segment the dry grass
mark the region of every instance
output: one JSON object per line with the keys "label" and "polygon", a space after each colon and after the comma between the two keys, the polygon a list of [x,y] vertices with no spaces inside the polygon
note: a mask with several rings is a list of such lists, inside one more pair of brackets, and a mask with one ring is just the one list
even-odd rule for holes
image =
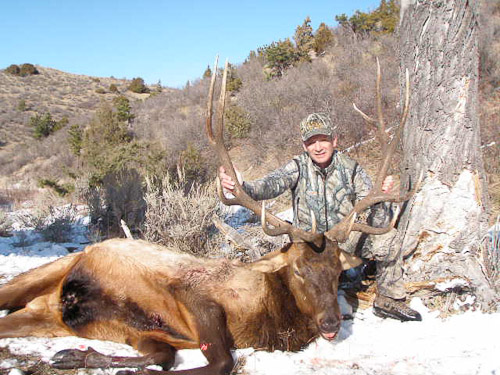
{"label": "dry grass", "polygon": [[187,192],[185,184],[173,182],[168,176],[161,181],[147,180],[147,187],[145,197],[147,207],[143,235],[146,240],[174,248],[180,251],[203,256],[213,256],[218,254],[221,239],[218,235],[212,220],[217,214],[218,202],[214,184],[200,185],[193,185]]}

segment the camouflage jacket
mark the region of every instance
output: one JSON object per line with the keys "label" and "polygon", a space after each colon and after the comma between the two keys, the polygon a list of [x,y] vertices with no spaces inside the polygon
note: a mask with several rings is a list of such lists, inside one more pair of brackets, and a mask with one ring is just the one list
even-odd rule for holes
{"label": "camouflage jacket", "polygon": [[324,232],[330,229],[351,211],[355,202],[367,195],[372,186],[370,178],[357,162],[345,155],[338,152],[334,153],[331,164],[325,169],[319,168],[312,160],[306,151],[273,172],[261,179],[243,183],[244,190],[253,198],[257,200],[271,199],[277,197],[288,189],[292,191],[294,219],[294,225],[305,230],[311,230],[311,211],[315,215],[318,232]]}

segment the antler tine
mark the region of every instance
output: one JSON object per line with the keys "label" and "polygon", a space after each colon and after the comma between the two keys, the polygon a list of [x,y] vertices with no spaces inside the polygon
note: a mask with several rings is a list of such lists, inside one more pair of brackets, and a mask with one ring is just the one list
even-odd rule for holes
{"label": "antler tine", "polygon": [[376,120],[371,117],[367,115],[357,107],[355,103],[352,103],[354,108],[368,123],[372,125],[377,126],[377,120]]}
{"label": "antler tine", "polygon": [[[387,174],[387,171],[390,165],[390,162],[395,152],[396,148],[400,141],[402,133],[409,111],[410,87],[409,78],[409,74],[408,69],[406,69],[405,80],[405,102],[399,126],[396,130],[392,140],[388,145],[388,137],[384,129],[384,132],[383,130],[384,140],[380,141],[382,149],[385,147],[385,154],[382,162],[376,179],[375,184],[376,189],[381,189],[384,180]],[[377,86],[379,86],[380,75],[378,75],[377,80]],[[378,87],[377,89],[377,95],[381,94]]]}
{"label": "antler tine", "polygon": [[[367,224],[354,222],[355,215],[378,203],[385,202],[399,203],[410,199],[419,187],[423,176],[422,171],[417,182],[410,191],[403,195],[397,193],[389,194],[382,191],[382,185],[387,173],[392,158],[400,139],[409,111],[410,92],[409,73],[406,68],[405,81],[405,102],[401,118],[400,123],[391,142],[388,142],[388,137],[385,131],[385,122],[382,111],[381,87],[381,72],[379,60],[377,58],[377,70],[376,95],[378,118],[378,126],[377,137],[383,153],[383,158],[376,178],[374,187],[367,196],[356,203],[353,208],[350,214],[344,217],[342,221],[325,234],[328,238],[340,242],[346,241],[351,231],[357,231],[369,234],[383,234],[388,232],[394,227],[397,215],[393,215],[393,219],[389,225],[383,228],[379,228],[373,227]],[[366,115],[355,107],[355,108],[368,122],[373,123],[374,119]]]}
{"label": "antler tine", "polygon": [[[269,213],[266,213],[264,209],[244,191],[237,177],[229,154],[224,144],[224,113],[226,93],[226,83],[229,66],[227,59],[226,61],[223,76],[220,96],[217,107],[216,114],[215,135],[212,126],[212,105],[216,76],[216,71],[217,67],[215,66],[209,91],[207,108],[206,129],[210,144],[213,146],[219,158],[221,164],[235,183],[233,192],[234,198],[228,198],[225,195],[219,179],[217,186],[218,194],[222,202],[227,205],[240,205],[249,209],[258,215],[264,218],[263,223],[266,227],[267,233],[274,236],[282,234],[288,234],[295,239],[301,239],[308,242],[317,242],[321,235],[306,232],[294,227],[290,224]],[[271,224],[274,228],[268,227],[266,223]]]}
{"label": "antler tine", "polygon": [[213,97],[214,89],[217,71],[218,61],[219,56],[216,55],[214,66],[214,70],[212,74],[207,103],[206,124],[206,130],[209,142],[211,145],[215,146],[215,140],[213,135],[212,124],[212,119]]}
{"label": "antler tine", "polygon": [[[304,231],[286,222],[285,222],[271,214],[267,213],[265,206],[265,202],[262,202],[261,211],[261,220],[262,228],[265,233],[270,236],[276,236],[286,234],[290,235],[295,242],[297,242],[300,240],[312,243],[318,242],[324,235],[316,233],[316,228],[317,226],[316,219],[313,213],[311,211],[312,219],[312,227],[311,232]],[[272,221],[273,218],[276,219],[285,224],[285,225],[274,226],[274,228],[270,227],[267,223]]]}

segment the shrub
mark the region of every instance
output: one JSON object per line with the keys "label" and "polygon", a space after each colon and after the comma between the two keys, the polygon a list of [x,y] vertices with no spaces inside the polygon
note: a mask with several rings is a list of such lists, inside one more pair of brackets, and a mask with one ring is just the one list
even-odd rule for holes
{"label": "shrub", "polygon": [[148,93],[150,92],[149,88],[145,85],[144,80],[141,78],[134,78],[131,83],[128,87],[128,91],[129,90],[135,93]]}
{"label": "shrub", "polygon": [[68,130],[68,136],[67,140],[71,151],[75,156],[79,156],[81,152],[83,140],[83,131],[80,125],[76,124],[73,124]]}
{"label": "shrub", "polygon": [[146,208],[144,199],[143,180],[140,174],[135,170],[130,169],[106,175],[103,179],[102,183],[98,186],[87,187],[82,191],[82,195],[88,206],[91,219],[91,228],[93,232],[101,237],[108,237],[123,234],[121,229],[120,220],[124,220],[132,232],[138,232],[143,223]]}
{"label": "shrub", "polygon": [[161,79],[160,81],[159,79],[156,85],[156,93],[161,93],[163,91],[163,87],[161,83]]}
{"label": "shrub", "polygon": [[248,136],[251,128],[251,122],[248,114],[245,110],[240,107],[236,105],[229,105],[225,112],[225,122],[228,133],[234,138],[244,138]]}
{"label": "shrub", "polygon": [[46,224],[40,231],[44,239],[49,242],[63,243],[71,241],[73,225],[76,221],[75,211],[71,205],[56,208],[49,206],[49,214],[47,218]]}
{"label": "shrub", "polygon": [[36,115],[31,117],[29,121],[30,126],[34,128],[34,133],[33,134],[36,139],[40,139],[44,137],[47,137],[55,131],[56,123],[52,118],[51,114],[47,112],[43,115],[36,114]]}
{"label": "shrub", "polygon": [[59,196],[63,197],[66,196],[74,191],[74,186],[71,184],[59,184],[58,181],[51,179],[40,179],[38,182],[38,186],[42,188],[46,187],[51,189],[56,192]]}
{"label": "shrub", "polygon": [[231,65],[230,64],[227,79],[226,89],[230,92],[234,92],[238,91],[241,87],[242,85],[242,81],[236,74],[236,69]]}
{"label": "shrub", "polygon": [[[75,208],[71,205],[56,207],[49,205],[47,208],[35,210],[34,212],[22,212],[17,215],[16,221],[20,222],[22,227],[32,229],[41,234],[45,241],[58,243],[69,242],[71,238],[72,227],[76,220]],[[27,239],[21,239],[17,246],[25,247],[28,244]]]}
{"label": "shrub", "polygon": [[130,122],[135,116],[131,113],[132,109],[131,108],[129,99],[122,95],[119,96],[114,98],[113,101],[114,106],[116,110],[117,117],[119,121],[123,121]]}
{"label": "shrub", "polygon": [[100,87],[96,89],[95,92],[99,94],[105,94],[106,92],[104,88]]}
{"label": "shrub", "polygon": [[68,117],[66,116],[64,116],[60,119],[62,120],[57,121],[56,128],[55,126],[55,131],[59,130],[68,125],[69,121]]}
{"label": "shrub", "polygon": [[194,183],[201,183],[205,182],[207,178],[207,174],[206,163],[204,159],[201,154],[200,150],[191,144],[188,144],[185,150],[181,152],[179,160],[178,171],[179,182],[184,182],[188,188]]}
{"label": "shrub", "polygon": [[39,72],[34,65],[29,63],[26,63],[21,65],[19,75],[23,77],[31,75],[35,75],[40,73]]}
{"label": "shrub", "polygon": [[21,71],[19,66],[15,64],[13,64],[11,65],[5,69],[5,73],[6,72],[13,75],[20,75],[20,71]]}
{"label": "shrub", "polygon": [[17,111],[22,112],[23,112],[29,109],[28,108],[25,100],[23,99],[21,99],[18,103],[17,107]]}
{"label": "shrub", "polygon": [[216,196],[214,184],[202,185],[195,184],[186,194],[183,186],[167,176],[161,181],[148,179],[146,185],[146,192],[145,199],[147,208],[144,226],[144,236],[146,240],[177,249],[183,252],[204,256],[217,253],[220,240],[214,227],[213,220],[217,213],[218,202]]}
{"label": "shrub", "polygon": [[50,113],[47,112],[43,115],[37,114],[31,117],[29,121],[29,125],[34,128],[33,134],[36,139],[46,138],[53,133],[67,125],[69,121],[67,117],[63,117],[60,121],[55,121]]}
{"label": "shrub", "polygon": [[314,36],[313,48],[318,55],[324,52],[328,46],[332,44],[334,40],[334,34],[330,29],[325,23],[321,23],[316,32]]}
{"label": "shrub", "polygon": [[13,64],[9,66],[9,67],[5,69],[6,72],[13,75],[24,77],[26,76],[39,74],[39,72],[34,65],[29,63],[25,63],[20,66]]}
{"label": "shrub", "polygon": [[117,86],[115,85],[117,84],[110,84],[109,89],[110,92],[113,93],[118,93],[119,91]]}

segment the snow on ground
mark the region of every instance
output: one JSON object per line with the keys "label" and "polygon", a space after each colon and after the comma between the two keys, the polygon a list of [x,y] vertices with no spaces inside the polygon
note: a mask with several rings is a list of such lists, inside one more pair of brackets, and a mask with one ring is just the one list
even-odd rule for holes
{"label": "snow on ground", "polygon": [[[417,299],[413,299],[410,304],[423,315],[423,322],[401,322],[389,319],[385,320],[374,316],[371,309],[356,311],[353,320],[344,321],[339,335],[332,343],[320,338],[298,353],[278,352],[269,353],[250,349],[236,350],[233,355],[244,363],[243,371],[250,375],[278,375],[335,374],[432,375],[452,374],[457,375],[487,375],[500,374],[500,313],[484,314],[476,311],[441,319],[436,312],[431,312]],[[73,243],[57,244],[43,242],[35,236],[21,241],[17,238],[0,238],[0,283],[5,282],[17,274],[67,254],[69,249],[81,250],[84,246],[81,231],[76,230],[80,238]],[[89,346],[106,354],[131,356],[139,354],[128,346],[109,342],[90,340],[73,337],[51,339],[30,338],[0,339],[0,347],[8,347],[13,354],[34,354],[47,362],[59,350],[71,348],[85,349]],[[178,353],[174,370],[178,370],[202,366],[207,363],[199,350],[183,350]],[[0,361],[0,374],[9,371],[14,375],[17,362],[13,360]],[[89,370],[90,374],[114,374],[116,370]]]}

